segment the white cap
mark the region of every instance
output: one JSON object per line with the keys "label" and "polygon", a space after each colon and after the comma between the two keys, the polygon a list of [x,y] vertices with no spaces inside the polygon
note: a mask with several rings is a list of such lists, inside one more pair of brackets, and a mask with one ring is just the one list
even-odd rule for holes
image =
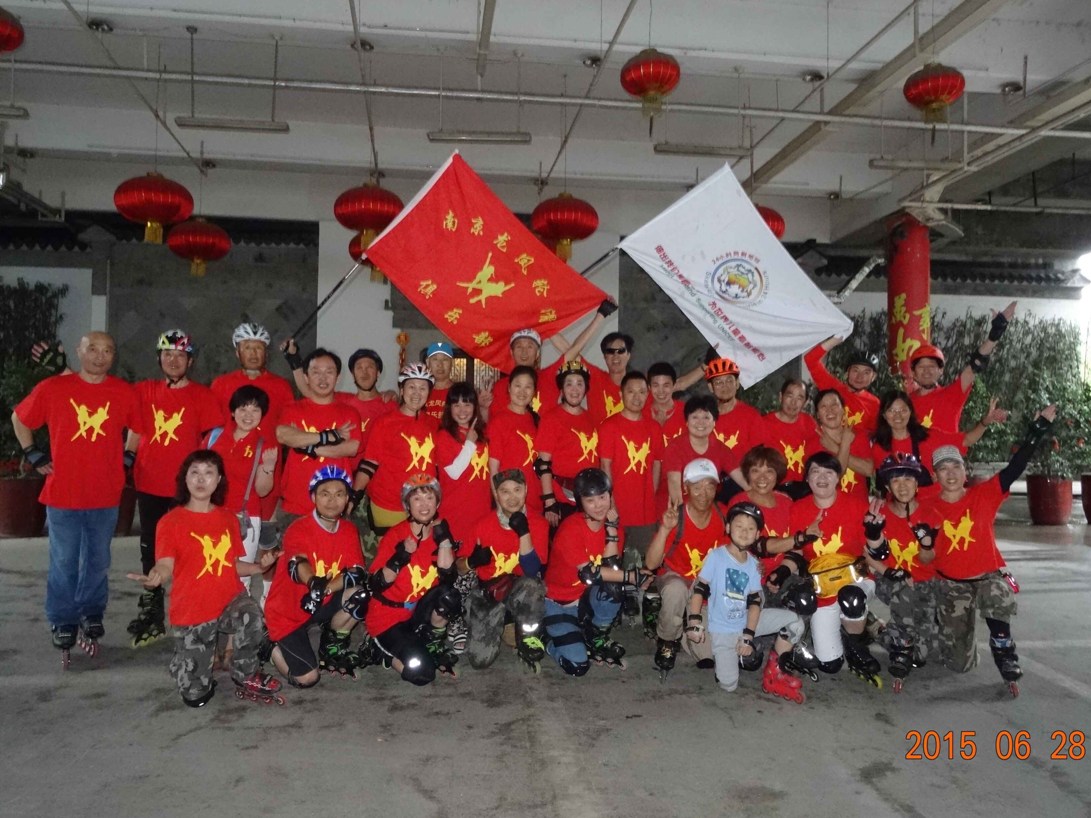
{"label": "white cap", "polygon": [[683,481],[687,483],[696,483],[705,479],[710,479],[718,483],[720,479],[718,468],[712,461],[706,458],[699,458],[691,461],[685,466],[683,473]]}

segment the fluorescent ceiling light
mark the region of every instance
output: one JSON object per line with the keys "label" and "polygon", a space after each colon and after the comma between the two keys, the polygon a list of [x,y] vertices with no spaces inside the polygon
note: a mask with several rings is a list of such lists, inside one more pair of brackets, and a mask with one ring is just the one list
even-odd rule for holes
{"label": "fluorescent ceiling light", "polygon": [[653,153],[667,155],[724,157],[741,158],[750,156],[750,151],[741,147],[661,142],[653,144]]}
{"label": "fluorescent ceiling light", "polygon": [[427,137],[430,142],[437,143],[456,143],[503,144],[531,144],[531,136],[530,132],[516,131],[449,131],[441,130],[428,132]]}
{"label": "fluorescent ceiling light", "polygon": [[954,160],[921,160],[899,159],[874,158],[869,161],[870,169],[887,170],[948,171],[962,169],[962,163]]}
{"label": "fluorescent ceiling light", "polygon": [[0,105],[0,118],[7,119],[25,119],[29,118],[29,112],[27,108],[21,106],[9,105]]}
{"label": "fluorescent ceiling light", "polygon": [[237,119],[227,118],[190,116],[192,117],[176,116],[175,123],[179,128],[246,132],[277,133],[289,133],[289,126],[288,122],[270,120]]}

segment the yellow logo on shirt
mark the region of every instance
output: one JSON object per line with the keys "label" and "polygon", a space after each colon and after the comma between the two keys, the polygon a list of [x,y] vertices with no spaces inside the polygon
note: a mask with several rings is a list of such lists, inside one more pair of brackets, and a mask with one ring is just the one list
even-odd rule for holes
{"label": "yellow logo on shirt", "polygon": [[511,574],[518,564],[519,558],[518,552],[512,554],[508,556],[502,554],[498,554],[494,547],[489,547],[494,559],[494,575],[497,576]]}
{"label": "yellow logo on shirt", "polygon": [[928,413],[921,421],[921,425],[926,428],[931,428],[933,424],[933,414],[934,410],[930,409]]}
{"label": "yellow logo on shirt", "polygon": [[910,541],[903,546],[895,537],[888,540],[891,553],[895,560],[895,567],[910,570],[917,567],[916,558],[918,554],[918,544],[915,539]]}
{"label": "yellow logo on shirt", "polygon": [[573,429],[572,431],[579,439],[581,450],[581,455],[577,462],[593,461],[597,454],[598,435],[596,429],[589,438],[581,431]]}
{"label": "yellow logo on shirt", "polygon": [[863,412],[862,410],[854,414],[851,413],[847,406],[844,411],[845,425],[851,428],[862,422],[863,418]]}
{"label": "yellow logo on shirt", "polygon": [[427,572],[423,570],[419,565],[411,564],[408,566],[412,584],[410,595],[410,599],[418,597],[428,590],[434,583],[438,576],[437,567],[433,564],[428,566]]}
{"label": "yellow logo on shirt", "polygon": [[78,438],[88,439],[88,431],[92,432],[90,439],[93,443],[100,435],[105,436],[106,432],[101,428],[105,421],[109,419],[109,413],[110,401],[92,413],[85,404],[76,404],[74,400],[70,399],[70,403],[76,412],[77,421],[79,428],[70,440],[74,441]]}
{"label": "yellow logo on shirt", "polygon": [[951,543],[947,552],[949,554],[956,550],[967,551],[970,544],[976,540],[970,536],[974,523],[967,509],[956,528],[948,520],[944,520],[944,534],[949,538]]}
{"label": "yellow logo on shirt", "polygon": [[686,548],[690,562],[690,569],[686,576],[688,578],[696,577],[704,561],[704,559],[699,550],[691,547],[687,543]]}
{"label": "yellow logo on shirt", "polygon": [[718,431],[714,431],[714,434],[717,439],[729,449],[733,450],[738,443],[739,434],[739,430],[737,430],[729,437]]}
{"label": "yellow logo on shirt", "polygon": [[813,543],[813,550],[816,557],[839,552],[843,546],[842,535],[842,529],[840,526],[835,533],[826,539],[821,538]]}
{"label": "yellow logo on shirt", "polygon": [[339,574],[340,570],[339,560],[335,560],[328,565],[321,559],[317,558],[317,555],[311,554],[314,561],[315,571],[316,575],[324,577],[334,578]]}
{"label": "yellow logo on shirt", "polygon": [[780,440],[787,463],[787,468],[790,473],[794,467],[800,471],[802,471],[805,448],[803,444],[794,448],[784,441]]}
{"label": "yellow logo on shirt", "polygon": [[644,441],[642,445],[638,448],[635,443],[622,436],[621,440],[625,443],[629,460],[629,464],[624,473],[635,471],[639,474],[643,475],[647,470],[647,458],[650,452],[650,441]]}
{"label": "yellow logo on shirt", "polygon": [[858,482],[856,474],[854,470],[850,468],[847,468],[840,482],[840,489],[847,492],[854,488]]}
{"label": "yellow logo on shirt", "polygon": [[483,446],[480,451],[476,451],[471,457],[470,464],[473,469],[470,479],[488,479],[488,465],[489,455],[488,446]]}
{"label": "yellow logo on shirt", "polygon": [[609,418],[622,410],[623,406],[623,402],[619,400],[615,402],[612,396],[608,394],[604,394],[604,401],[606,413],[605,417]]}
{"label": "yellow logo on shirt", "polygon": [[533,435],[525,433],[521,431],[517,431],[518,436],[525,442],[527,449],[527,455],[525,460],[522,465],[523,467],[530,466],[533,462],[537,454],[534,448],[534,439]]}
{"label": "yellow logo on shirt", "polygon": [[164,410],[158,408],[153,404],[152,408],[155,427],[155,431],[151,442],[157,442],[164,446],[168,446],[172,441],[177,443],[178,439],[175,433],[177,428],[181,425],[185,407],[182,408],[168,419]]}
{"label": "yellow logo on shirt", "polygon": [[207,573],[211,574],[214,570],[217,577],[222,576],[223,568],[233,568],[227,558],[230,552],[232,543],[229,535],[226,531],[220,535],[218,542],[214,543],[211,536],[197,534],[190,531],[190,535],[200,543],[205,561],[204,567],[196,577],[199,578]]}
{"label": "yellow logo on shirt", "polygon": [[431,453],[434,447],[434,442],[430,433],[421,442],[414,436],[407,436],[402,432],[401,436],[409,446],[410,455],[412,459],[407,471],[427,471],[432,463]]}

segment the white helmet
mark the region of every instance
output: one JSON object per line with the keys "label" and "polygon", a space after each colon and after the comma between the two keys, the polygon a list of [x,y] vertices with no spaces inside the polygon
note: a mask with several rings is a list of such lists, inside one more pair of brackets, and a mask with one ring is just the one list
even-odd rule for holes
{"label": "white helmet", "polygon": [[427,381],[430,385],[434,385],[435,381],[434,377],[424,364],[418,363],[412,363],[405,366],[399,373],[397,380],[398,386],[409,380],[417,379]]}
{"label": "white helmet", "polygon": [[518,340],[522,338],[528,338],[534,342],[540,347],[542,346],[541,336],[538,332],[531,328],[517,330],[517,331],[512,334],[509,342],[509,346],[513,345]]}
{"label": "white helmet", "polygon": [[235,328],[232,337],[233,346],[237,348],[241,342],[249,340],[255,340],[260,341],[268,346],[271,342],[271,337],[267,330],[261,325],[251,322],[247,322],[241,324]]}

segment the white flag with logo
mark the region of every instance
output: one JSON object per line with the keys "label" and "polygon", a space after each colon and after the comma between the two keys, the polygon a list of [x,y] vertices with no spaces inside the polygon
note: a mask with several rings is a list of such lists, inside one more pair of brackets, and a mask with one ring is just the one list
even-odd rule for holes
{"label": "white flag with logo", "polygon": [[853,323],[825,297],[776,239],[727,165],[619,244],[622,248],[650,275],[717,351],[740,365],[742,386],[752,385],[788,361],[831,336],[849,336]]}

